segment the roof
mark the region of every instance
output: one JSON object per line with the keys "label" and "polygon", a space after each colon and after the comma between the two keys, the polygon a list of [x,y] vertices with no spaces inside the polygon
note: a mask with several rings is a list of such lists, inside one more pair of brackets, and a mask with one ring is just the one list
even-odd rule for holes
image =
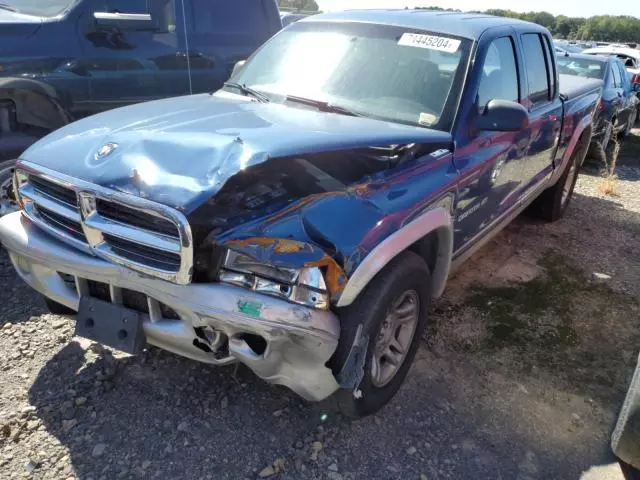
{"label": "roof", "polygon": [[547,31],[543,27],[532,23],[510,18],[499,17],[483,14],[424,10],[420,9],[414,10],[400,9],[402,10],[351,10],[326,13],[312,16],[301,21],[306,23],[315,21],[338,22],[351,22],[374,23],[401,26],[414,29],[445,33],[466,38],[477,39],[489,28],[510,25],[517,28],[525,28],[531,31]]}
{"label": "roof", "polygon": [[627,47],[619,47],[603,46],[601,47],[597,47],[584,50],[583,53],[588,54],[601,54],[606,55],[617,54],[621,54],[635,58],[640,60],[640,50],[634,49]]}
{"label": "roof", "polygon": [[608,63],[611,59],[609,55],[596,55],[590,54],[592,55],[580,54],[574,54],[571,53],[567,56],[558,58],[577,59],[583,59],[593,61],[599,61],[603,63]]}

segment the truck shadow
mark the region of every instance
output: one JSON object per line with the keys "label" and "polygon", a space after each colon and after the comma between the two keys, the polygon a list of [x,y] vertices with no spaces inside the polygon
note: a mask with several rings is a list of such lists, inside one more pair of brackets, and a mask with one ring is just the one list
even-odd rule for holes
{"label": "truck shadow", "polygon": [[[110,350],[70,342],[47,361],[28,391],[28,399],[48,432],[66,448],[79,478],[255,478],[261,470],[277,459],[285,459],[285,470],[278,478],[324,478],[329,469],[338,469],[343,478],[442,478],[577,478],[594,464],[613,462],[607,442],[635,356],[629,355],[638,337],[607,336],[609,331],[588,327],[588,344],[598,348],[567,349],[563,358],[556,350],[535,346],[513,349],[508,356],[499,350],[477,350],[454,344],[444,348],[424,343],[401,391],[379,415],[354,422],[342,417],[330,400],[309,405],[284,388],[269,386],[242,366],[219,368],[199,364],[153,348],[138,357],[116,357]],[[598,198],[577,195],[567,220],[570,225],[584,223],[585,212],[591,212],[590,223],[601,222],[604,228],[613,222],[640,225],[640,217]],[[558,248],[574,234],[559,227],[546,227],[521,218],[510,232],[535,243],[554,237]],[[591,378],[606,359],[597,360],[598,350],[611,359],[610,395],[600,395],[602,384]],[[585,320],[595,326],[602,319],[595,315]],[[463,268],[483,268],[482,259]],[[314,452],[313,442],[322,442],[322,450]],[[40,310],[24,311],[27,318]]]}

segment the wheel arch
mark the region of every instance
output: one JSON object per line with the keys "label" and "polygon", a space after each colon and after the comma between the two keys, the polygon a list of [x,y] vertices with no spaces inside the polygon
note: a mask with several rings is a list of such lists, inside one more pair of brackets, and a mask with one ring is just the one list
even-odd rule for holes
{"label": "wheel arch", "polygon": [[58,91],[54,87],[43,82],[31,79],[9,78],[0,79],[0,100],[10,100],[15,107],[18,123],[50,130],[54,130],[74,120],[65,107],[68,102],[63,92]]}
{"label": "wheel arch", "polygon": [[451,265],[453,248],[453,224],[451,212],[451,197],[445,197],[447,202],[441,202],[424,213],[385,239],[370,252],[360,264],[350,278],[337,303],[336,307],[344,307],[350,305],[366,287],[373,278],[394,258],[403,251],[409,250],[415,252],[423,258],[429,267],[432,275],[431,293],[433,297],[439,297],[444,290]]}

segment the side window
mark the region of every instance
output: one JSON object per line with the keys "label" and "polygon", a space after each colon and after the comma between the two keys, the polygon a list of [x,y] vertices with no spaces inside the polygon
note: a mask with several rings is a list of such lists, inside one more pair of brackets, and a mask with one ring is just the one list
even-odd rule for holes
{"label": "side window", "polygon": [[549,38],[545,36],[541,36],[545,52],[545,56],[547,65],[547,71],[549,76],[550,94],[549,98],[550,100],[554,98],[556,94],[556,79],[555,64],[554,59],[555,57],[552,52],[549,42]]}
{"label": "side window", "polygon": [[621,75],[621,86],[625,88],[626,89],[630,82],[630,76],[623,64],[619,62],[618,65],[619,70]]}
{"label": "side window", "polygon": [[519,101],[519,86],[515,55],[513,43],[510,37],[504,37],[494,40],[488,48],[486,56],[477,96],[477,105],[480,110],[484,109],[488,102],[493,99],[497,99],[515,101]]}
{"label": "side window", "polygon": [[268,19],[260,3],[254,0],[192,0],[194,34],[208,34],[258,32],[265,31]]}
{"label": "side window", "polygon": [[618,88],[622,86],[622,80],[618,66],[618,62],[614,62],[612,66],[612,70],[614,79],[614,86]]}
{"label": "side window", "polygon": [[525,34],[521,36],[523,47],[523,52],[526,64],[526,71],[527,81],[529,88],[529,101],[535,106],[547,102],[551,97],[550,76],[544,50],[541,36],[538,34]]}

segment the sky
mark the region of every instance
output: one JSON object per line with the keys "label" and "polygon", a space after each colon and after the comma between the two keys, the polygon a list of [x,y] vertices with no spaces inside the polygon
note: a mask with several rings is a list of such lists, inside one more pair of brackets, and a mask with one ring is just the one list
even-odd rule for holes
{"label": "sky", "polygon": [[507,9],[524,12],[529,11],[547,11],[555,15],[563,15],[579,17],[587,17],[595,15],[631,15],[640,18],[640,0],[614,0],[609,2],[596,0],[537,0],[530,2],[519,2],[512,0],[433,0],[429,1],[417,0],[316,0],[321,10],[326,11],[360,8],[399,8],[419,6],[435,6],[464,10],[483,10],[492,8]]}

